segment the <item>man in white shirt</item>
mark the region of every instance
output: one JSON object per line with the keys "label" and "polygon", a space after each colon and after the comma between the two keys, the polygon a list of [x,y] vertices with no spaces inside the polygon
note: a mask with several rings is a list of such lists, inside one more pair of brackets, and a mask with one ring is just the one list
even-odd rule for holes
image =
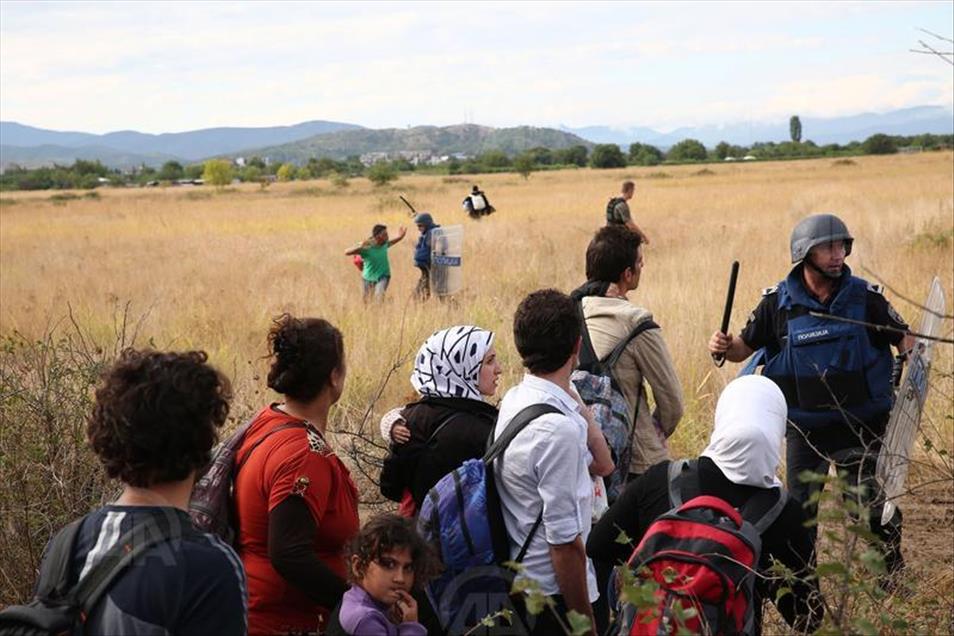
{"label": "man in white shirt", "polygon": [[[570,376],[577,363],[581,342],[580,322],[574,300],[558,291],[549,289],[532,293],[521,302],[514,317],[514,336],[517,349],[528,372],[521,383],[510,390],[502,400],[494,436],[499,436],[514,416],[526,406],[543,403],[555,406],[561,413],[541,415],[517,435],[494,467],[512,557],[516,556],[542,513],[542,521],[533,536],[523,562],[523,575],[536,581],[543,593],[553,598],[562,621],[571,609],[587,616],[594,626],[591,603],[599,597],[593,566],[585,554],[585,544],[592,522],[593,475],[606,476],[614,470],[613,461],[604,437],[570,381]],[[546,610],[536,620],[532,634],[553,634],[561,631],[552,611]]]}

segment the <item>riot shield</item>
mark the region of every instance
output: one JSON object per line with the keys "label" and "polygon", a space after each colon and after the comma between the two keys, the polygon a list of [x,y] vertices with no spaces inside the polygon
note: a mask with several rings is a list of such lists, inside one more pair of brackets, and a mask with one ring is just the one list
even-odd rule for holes
{"label": "riot shield", "polygon": [[460,291],[462,284],[462,264],[463,226],[443,226],[433,230],[431,236],[431,273],[430,277],[432,293],[439,297],[443,297],[455,294]]}
{"label": "riot shield", "polygon": [[[883,489],[885,501],[882,517],[882,524],[888,523],[893,515],[897,506],[897,497],[902,494],[908,470],[910,456],[928,393],[933,341],[923,338],[917,338],[913,351],[909,354],[908,363],[901,381],[895,404],[891,411],[883,445],[877,461],[876,475]],[[945,310],[945,298],[939,279],[935,277],[924,305],[918,333],[937,337]]]}

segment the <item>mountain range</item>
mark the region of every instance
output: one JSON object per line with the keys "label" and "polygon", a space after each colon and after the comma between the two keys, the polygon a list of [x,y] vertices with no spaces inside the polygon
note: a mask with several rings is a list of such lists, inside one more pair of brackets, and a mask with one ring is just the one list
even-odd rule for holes
{"label": "mountain range", "polygon": [[377,152],[392,153],[403,151],[437,155],[463,154],[472,156],[490,150],[499,150],[511,155],[536,147],[559,149],[576,145],[593,146],[590,142],[569,132],[554,129],[523,126],[508,128],[495,128],[470,124],[461,124],[443,127],[420,126],[403,129],[392,128],[375,130],[367,129],[341,131],[314,136],[300,141],[256,149],[248,153],[269,157],[274,161],[302,163],[310,157],[326,156],[339,159],[352,155]]}
{"label": "mountain range", "polygon": [[[829,118],[800,117],[802,128],[802,140],[810,140],[819,145],[834,143],[845,144],[854,141],[861,141],[876,133],[895,135],[940,134],[954,134],[954,111],[940,106],[921,106],[880,113],[866,113],[843,117]],[[625,147],[634,142],[646,143],[665,149],[684,139],[690,138],[698,140],[708,147],[712,147],[723,141],[737,145],[749,146],[756,142],[781,142],[790,140],[789,124],[787,120],[768,123],[740,123],[718,126],[683,127],[664,133],[645,127],[617,127],[595,126],[580,128],[560,127],[560,129],[577,135],[596,143],[615,143]]]}
{"label": "mountain range", "polygon": [[[745,146],[758,141],[784,141],[789,139],[788,120],[767,123],[742,123],[679,128],[665,133],[643,126],[623,127],[602,126],[546,128],[526,126],[497,128],[466,124],[441,127],[421,126],[403,129],[371,129],[348,123],[316,120],[289,126],[251,128],[221,127],[174,133],[150,134],[127,130],[100,134],[47,130],[9,121],[0,121],[0,169],[14,163],[28,167],[57,163],[68,164],[77,159],[98,159],[111,167],[126,168],[144,164],[157,166],[170,159],[188,163],[219,156],[232,157],[258,155],[277,161],[302,162],[313,156],[339,158],[373,152],[391,153],[405,151],[444,155],[459,153],[471,155],[492,149],[513,153],[540,146],[555,149],[578,144],[615,143],[624,147],[633,142],[647,143],[665,149],[683,139],[694,138],[711,147],[722,141]],[[881,113],[867,113],[837,118],[802,118],[802,139],[821,144],[860,141],[875,133],[902,135],[954,133],[954,112],[941,106],[922,106]]]}

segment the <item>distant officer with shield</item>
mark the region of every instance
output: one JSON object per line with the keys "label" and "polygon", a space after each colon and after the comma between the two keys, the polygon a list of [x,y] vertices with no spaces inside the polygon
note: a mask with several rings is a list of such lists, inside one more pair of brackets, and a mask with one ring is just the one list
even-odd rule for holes
{"label": "distant officer with shield", "polygon": [[[786,434],[787,485],[793,496],[806,503],[822,484],[802,482],[798,477],[804,470],[826,475],[832,461],[866,489],[865,502],[870,508],[870,528],[884,543],[884,558],[890,575],[902,569],[900,510],[887,524],[881,524],[882,496],[875,477],[875,466],[894,398],[892,382],[893,360],[890,346],[905,355],[914,344],[906,323],[885,298],[881,287],[854,276],[845,262],[854,240],[846,225],[834,214],[817,214],[801,220],[792,231],[790,245],[793,268],[786,279],[763,292],[763,298],[750,317],[740,336],[715,331],[707,345],[711,354],[724,354],[728,361],[740,362],[759,350],[749,367],[764,363],[762,374],[780,386],[787,400],[789,425]],[[816,313],[900,330],[886,331],[860,324],[810,315]],[[817,515],[817,504],[809,507],[810,517]]]}

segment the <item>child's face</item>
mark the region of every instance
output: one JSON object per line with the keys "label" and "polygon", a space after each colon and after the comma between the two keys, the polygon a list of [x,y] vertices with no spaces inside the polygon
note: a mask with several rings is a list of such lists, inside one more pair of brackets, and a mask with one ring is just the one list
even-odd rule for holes
{"label": "child's face", "polygon": [[410,550],[406,548],[398,548],[382,555],[380,559],[369,563],[360,582],[361,587],[375,600],[386,605],[392,605],[398,601],[400,597],[399,592],[409,592],[414,583],[414,573]]}
{"label": "child's face", "polygon": [[426,225],[422,224],[417,224],[417,227],[420,233],[425,233],[427,229]]}

